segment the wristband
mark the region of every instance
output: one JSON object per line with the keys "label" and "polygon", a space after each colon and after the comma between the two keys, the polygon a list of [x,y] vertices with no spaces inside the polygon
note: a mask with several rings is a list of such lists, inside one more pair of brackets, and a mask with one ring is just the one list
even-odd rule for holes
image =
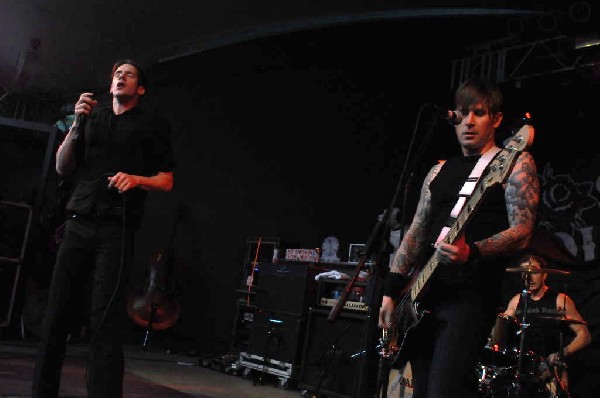
{"label": "wristband", "polygon": [[396,298],[405,286],[406,286],[408,278],[401,274],[393,272],[389,272],[384,283],[383,291],[383,295],[393,297],[391,298]]}
{"label": "wristband", "polygon": [[479,260],[482,256],[480,251],[478,247],[475,243],[470,243],[468,244],[470,251],[469,249],[469,253],[467,261],[469,263]]}

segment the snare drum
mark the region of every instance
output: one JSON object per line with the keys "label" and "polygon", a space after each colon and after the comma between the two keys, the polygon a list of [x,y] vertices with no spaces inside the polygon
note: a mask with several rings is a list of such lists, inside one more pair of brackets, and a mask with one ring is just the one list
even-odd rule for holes
{"label": "snare drum", "polygon": [[518,351],[518,322],[515,317],[499,314],[496,319],[496,321],[482,355],[482,362],[484,365],[505,367],[515,365]]}

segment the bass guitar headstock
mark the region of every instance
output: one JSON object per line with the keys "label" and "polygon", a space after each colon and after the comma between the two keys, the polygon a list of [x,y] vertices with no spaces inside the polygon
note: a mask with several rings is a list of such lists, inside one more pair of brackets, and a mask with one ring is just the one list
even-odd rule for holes
{"label": "bass guitar headstock", "polygon": [[482,182],[485,187],[504,182],[508,176],[511,170],[515,160],[519,153],[531,147],[535,134],[535,130],[530,123],[530,118],[522,118],[523,123],[520,128],[512,133],[503,143],[503,148],[493,159],[488,166],[488,172]]}

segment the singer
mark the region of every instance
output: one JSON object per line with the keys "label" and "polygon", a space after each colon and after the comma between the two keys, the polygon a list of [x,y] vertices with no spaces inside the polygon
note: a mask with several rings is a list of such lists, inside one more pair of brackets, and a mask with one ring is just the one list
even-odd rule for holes
{"label": "singer", "polygon": [[76,120],[58,149],[56,155],[56,169],[59,175],[73,179],[74,184],[71,196],[66,206],[67,217],[64,235],[59,247],[52,277],[33,379],[32,398],[58,398],[60,379],[68,335],[72,328],[78,302],[89,303],[89,354],[86,372],[86,385],[89,398],[119,398],[123,396],[124,363],[122,335],[125,307],[124,283],[128,274],[133,251],[134,233],[139,229],[147,191],[170,191],[173,186],[173,169],[175,164],[173,156],[170,125],[164,117],[141,106],[140,102],[147,89],[146,75],[134,60],[118,60],[112,67],[110,91],[112,102],[105,105],[98,102],[91,93],[82,93],[75,105]]}
{"label": "singer", "polygon": [[462,121],[454,127],[462,154],[433,166],[424,180],[419,201],[411,223],[394,255],[385,283],[379,318],[379,327],[388,329],[401,327],[402,322],[412,323],[411,314],[396,316],[394,310],[403,308],[403,304],[411,302],[406,289],[422,271],[427,259],[427,264],[439,264],[428,281],[425,292],[418,300],[420,317],[398,345],[406,348],[401,355],[411,363],[415,398],[478,397],[478,384],[476,366],[501,305],[501,291],[507,258],[517,254],[528,245],[533,232],[539,199],[539,184],[534,161],[530,153],[523,151],[516,154],[516,160],[504,183],[493,185],[486,193],[463,232],[449,243],[439,239],[441,234],[449,224],[461,190],[471,172],[486,164],[486,159],[500,150],[495,143],[496,130],[502,122],[502,94],[497,86],[486,80],[467,80],[457,88],[454,98],[455,106],[462,114]]}

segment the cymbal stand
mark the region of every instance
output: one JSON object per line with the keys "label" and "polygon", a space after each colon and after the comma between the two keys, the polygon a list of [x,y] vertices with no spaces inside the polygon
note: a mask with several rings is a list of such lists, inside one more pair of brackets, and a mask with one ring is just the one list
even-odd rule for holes
{"label": "cymbal stand", "polygon": [[559,350],[557,358],[556,371],[553,371],[553,376],[556,380],[557,384],[557,389],[561,389],[560,390],[561,395],[557,394],[557,396],[564,397],[570,397],[570,392],[566,389],[562,379],[563,375],[563,372],[567,367],[564,355],[564,340],[563,327],[561,324],[559,335]]}
{"label": "cymbal stand", "polygon": [[570,394],[563,383],[562,376],[563,378],[563,372],[567,367],[564,355],[564,335],[563,331],[564,325],[559,325],[559,346],[558,355],[554,364],[550,363],[547,357],[544,357],[543,360],[545,366],[551,374],[551,379],[554,379],[556,382],[556,390],[552,392],[552,398],[569,398]]}
{"label": "cymbal stand", "polygon": [[[514,384],[516,391],[516,397],[518,398],[520,396],[521,384],[522,384],[521,375],[523,362],[524,342],[526,329],[530,326],[527,322],[527,314],[529,291],[527,288],[524,288],[521,293],[522,311],[520,326],[518,333],[520,334],[519,349],[518,356],[517,369],[515,375],[515,380]],[[526,272],[525,277],[525,286],[529,286],[530,278],[530,274]]]}
{"label": "cymbal stand", "polygon": [[148,346],[150,335],[153,328],[152,329],[153,320],[154,322],[154,317],[158,309],[158,304],[152,302],[151,307],[151,311],[146,328],[144,337],[142,345],[143,351],[146,351]]}

